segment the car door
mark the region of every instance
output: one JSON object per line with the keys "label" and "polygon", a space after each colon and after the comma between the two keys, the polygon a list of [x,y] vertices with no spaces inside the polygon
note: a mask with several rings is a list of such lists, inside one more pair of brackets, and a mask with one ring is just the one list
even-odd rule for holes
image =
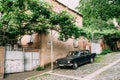
{"label": "car door", "polygon": [[84,51],[85,58],[85,62],[89,62],[90,60],[90,56],[89,51],[85,50],[87,51]]}
{"label": "car door", "polygon": [[75,53],[75,58],[73,62],[77,62],[79,65],[81,62],[81,58],[80,53],[81,52],[77,51]]}
{"label": "car door", "polygon": [[80,52],[80,55],[79,60],[80,64],[86,63],[85,62],[85,57],[84,52]]}

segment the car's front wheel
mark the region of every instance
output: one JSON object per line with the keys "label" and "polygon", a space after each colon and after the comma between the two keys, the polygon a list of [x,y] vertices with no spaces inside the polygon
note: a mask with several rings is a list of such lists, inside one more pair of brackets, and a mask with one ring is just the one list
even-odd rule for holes
{"label": "car's front wheel", "polygon": [[78,67],[78,65],[75,61],[73,64],[73,69],[77,69]]}
{"label": "car's front wheel", "polygon": [[60,65],[60,69],[63,69],[65,67],[61,66]]}

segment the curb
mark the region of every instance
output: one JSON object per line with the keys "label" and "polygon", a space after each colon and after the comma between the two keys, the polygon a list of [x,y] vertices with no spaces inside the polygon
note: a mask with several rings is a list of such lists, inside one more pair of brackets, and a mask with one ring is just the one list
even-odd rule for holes
{"label": "curb", "polygon": [[51,73],[51,71],[47,71],[49,72],[46,72],[33,76],[30,77],[23,80],[28,80],[32,78],[38,77],[42,75]]}

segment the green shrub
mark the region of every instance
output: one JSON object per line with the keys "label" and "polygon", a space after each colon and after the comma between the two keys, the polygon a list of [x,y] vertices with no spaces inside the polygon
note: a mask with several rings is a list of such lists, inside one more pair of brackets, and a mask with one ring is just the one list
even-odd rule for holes
{"label": "green shrub", "polygon": [[39,66],[35,69],[38,71],[44,70],[45,68]]}
{"label": "green shrub", "polygon": [[101,55],[105,55],[112,52],[112,50],[105,48],[107,49],[104,49],[101,53]]}
{"label": "green shrub", "polygon": [[96,63],[100,63],[100,62],[104,61],[104,55],[101,55],[97,54],[94,62]]}

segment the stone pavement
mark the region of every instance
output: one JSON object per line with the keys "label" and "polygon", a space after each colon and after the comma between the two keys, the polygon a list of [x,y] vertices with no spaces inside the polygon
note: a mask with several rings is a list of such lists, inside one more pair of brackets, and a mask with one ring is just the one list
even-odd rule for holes
{"label": "stone pavement", "polygon": [[69,69],[59,69],[59,68],[54,70],[54,73],[45,73],[44,75],[40,75],[33,77],[27,80],[91,80],[89,79],[94,80],[120,80],[120,62],[119,64],[120,60],[119,61],[120,57],[120,53],[118,52],[116,53],[105,55],[104,60],[103,60],[99,63],[87,64],[80,66],[77,70]]}
{"label": "stone pavement", "polygon": [[105,71],[100,74],[94,78],[92,79],[95,80],[120,80],[120,61],[119,63]]}

